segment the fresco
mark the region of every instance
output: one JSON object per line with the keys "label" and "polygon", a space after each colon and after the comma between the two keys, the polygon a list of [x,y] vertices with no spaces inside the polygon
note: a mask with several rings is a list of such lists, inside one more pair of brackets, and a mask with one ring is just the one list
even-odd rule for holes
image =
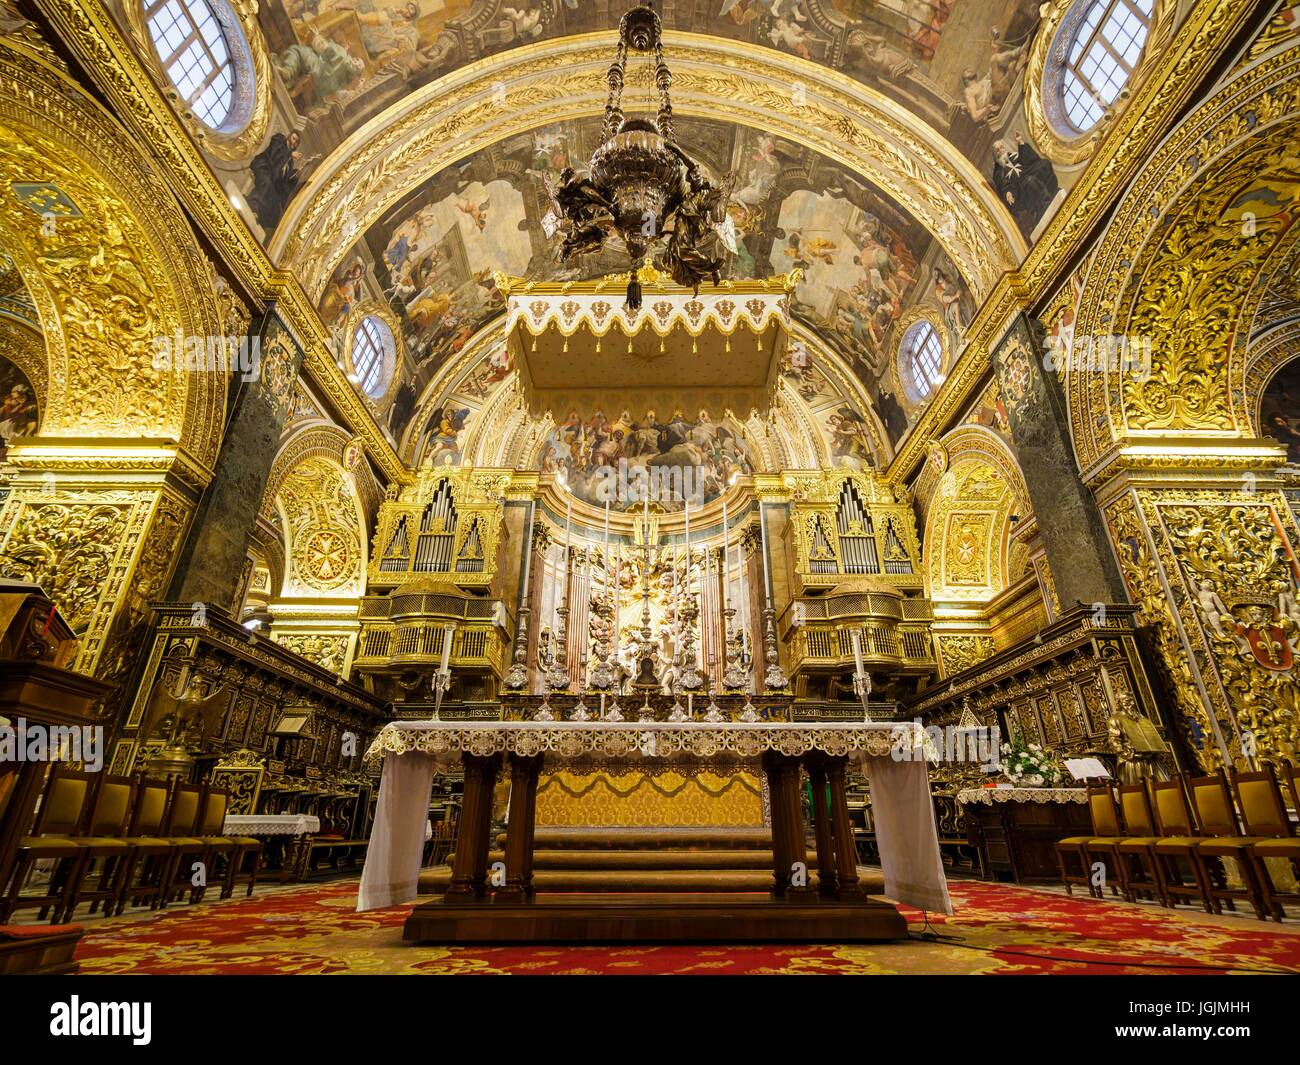
{"label": "fresco", "polygon": [[[573,417],[557,427],[540,449],[538,467],[542,473],[563,473],[568,489],[584,501],[603,507],[611,486],[625,485],[632,489],[653,471],[683,471],[680,479],[659,482],[684,485],[693,505],[702,504],[722,494],[733,474],[750,474],[754,469],[746,444],[733,426],[713,421],[705,411],[693,422],[677,411],[666,421],[629,419],[626,412],[613,421],[601,415],[586,421]],[[640,500],[621,494],[610,500],[611,507],[634,508]],[[679,509],[681,501],[659,498],[667,510]]]}
{"label": "fresco", "polygon": [[1282,367],[1270,381],[1261,400],[1260,415],[1260,426],[1262,431],[1287,446],[1288,462],[1300,466],[1300,360],[1295,360]]}
{"label": "fresco", "polygon": [[39,426],[40,416],[34,388],[22,370],[7,358],[0,356],[0,454],[16,438],[35,434]]}
{"label": "fresco", "polygon": [[[798,268],[804,273],[793,302],[793,313],[836,349],[876,399],[880,415],[894,445],[906,432],[921,408],[903,397],[896,365],[900,320],[918,306],[947,328],[949,348],[957,351],[974,309],[968,290],[936,240],[897,203],[813,151],[755,130],[696,119],[681,119],[677,126],[682,145],[714,174],[736,175],[728,213],[726,276],[735,278],[764,277]],[[535,278],[591,278],[625,269],[620,252],[612,247],[559,267],[541,221],[549,208],[544,179],[594,149],[600,126],[594,118],[547,127],[506,140],[429,179],[365,233],[344,258],[324,293],[318,309],[340,346],[347,317],[364,299],[386,300],[400,323],[414,395],[504,306],[492,278],[493,269]],[[469,398],[478,398],[511,371],[501,364],[468,384]],[[404,408],[389,412],[389,425],[398,436],[411,414]],[[855,453],[847,425],[837,432],[849,457]],[[400,390],[394,407],[414,398]]]}
{"label": "fresco", "polygon": [[992,429],[1007,443],[1014,446],[1008,418],[997,383],[993,381],[981,394],[977,400],[961,419],[961,423],[977,425]]}
{"label": "fresco", "polygon": [[[1030,145],[1017,143],[1024,66],[1041,17],[1036,0],[818,0],[678,0],[661,11],[665,27],[743,41],[826,65],[849,75],[898,102],[941,133],[978,166],[1014,212],[1023,232],[1033,232],[1059,178]],[[272,58],[278,111],[272,132],[246,170],[244,194],[252,214],[268,240],[291,198],[318,165],[352,132],[417,88],[468,63],[537,41],[596,31],[611,32],[630,2],[590,3],[577,0],[277,0],[260,4],[257,17]]]}

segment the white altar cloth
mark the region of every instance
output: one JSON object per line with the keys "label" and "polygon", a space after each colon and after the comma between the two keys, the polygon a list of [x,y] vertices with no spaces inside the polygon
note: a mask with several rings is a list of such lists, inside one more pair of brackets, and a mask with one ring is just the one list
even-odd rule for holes
{"label": "white altar cloth", "polygon": [[766,749],[792,757],[816,750],[832,756],[848,756],[868,778],[886,896],[923,909],[952,914],[940,853],[924,753],[925,734],[913,723],[785,723],[457,721],[397,721],[383,728],[366,755],[385,759],[373,827],[358,895],[358,912],[409,902],[416,897],[429,799],[435,770],[458,764],[462,752],[481,757],[506,752],[525,756],[546,755],[549,765],[613,758],[741,764],[757,763]]}
{"label": "white altar cloth", "polygon": [[252,815],[227,815],[224,822],[223,830],[225,834],[254,835],[303,835],[319,832],[321,823],[317,816],[300,814],[268,815],[254,814]]}

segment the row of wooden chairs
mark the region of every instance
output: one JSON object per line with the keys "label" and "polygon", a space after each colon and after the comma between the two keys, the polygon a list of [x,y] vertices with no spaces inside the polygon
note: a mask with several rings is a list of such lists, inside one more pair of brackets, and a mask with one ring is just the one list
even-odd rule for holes
{"label": "row of wooden chairs", "polygon": [[[1283,902],[1300,903],[1300,892],[1279,889],[1266,863],[1270,859],[1288,860],[1300,878],[1300,838],[1272,765],[1257,772],[1231,772],[1231,780],[1222,770],[1207,776],[1180,776],[1171,780],[1120,786],[1117,793],[1109,786],[1088,788],[1093,834],[1062,839],[1056,846],[1062,881],[1071,894],[1073,884],[1086,885],[1093,896],[1102,898],[1104,891],[1091,869],[1099,861],[1113,893],[1135,902],[1139,894],[1157,898],[1162,906],[1199,902],[1208,913],[1221,913],[1224,904],[1235,910],[1235,899],[1249,900],[1257,918],[1284,920]],[[1283,762],[1282,773],[1288,787],[1293,810],[1300,811],[1300,769]],[[1231,883],[1222,859],[1234,858],[1241,886]],[[1080,872],[1073,872],[1067,859],[1075,859]]]}
{"label": "row of wooden chairs", "polygon": [[[221,898],[230,897],[241,874],[247,879],[247,894],[251,895],[260,866],[262,843],[255,838],[222,835],[229,799],[229,790],[206,785],[80,771],[58,762],[52,768],[28,834],[23,837],[7,885],[0,883],[0,925],[8,922],[16,910],[38,908],[41,921],[52,911],[54,923],[67,923],[81,904],[89,902],[92,913],[102,905],[105,916],[122,913],[128,901],[158,909],[188,895],[191,904],[201,901],[218,858],[225,862]],[[23,893],[38,862],[49,862],[49,878],[42,893]]]}

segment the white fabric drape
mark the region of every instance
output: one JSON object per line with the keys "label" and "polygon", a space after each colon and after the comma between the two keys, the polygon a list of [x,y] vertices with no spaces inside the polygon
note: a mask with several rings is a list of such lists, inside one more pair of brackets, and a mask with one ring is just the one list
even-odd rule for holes
{"label": "white fabric drape", "polygon": [[375,816],[358,894],[357,912],[407,903],[416,898],[433,777],[438,762],[433,756],[413,752],[401,755],[390,753],[385,758]]}
{"label": "white fabric drape", "polygon": [[861,758],[858,763],[869,783],[876,839],[880,855],[886,896],[922,909],[952,915],[952,909],[941,857],[926,764],[923,759],[897,759],[890,757]]}

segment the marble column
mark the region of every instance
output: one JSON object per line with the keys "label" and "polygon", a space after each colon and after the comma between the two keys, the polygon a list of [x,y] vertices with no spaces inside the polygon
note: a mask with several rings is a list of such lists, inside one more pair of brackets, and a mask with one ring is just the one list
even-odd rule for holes
{"label": "marble column", "polygon": [[233,613],[239,606],[235,601],[250,540],[290,406],[292,391],[302,360],[302,349],[271,307],[264,316],[259,333],[259,355],[245,379],[241,380],[211,481],[200,500],[176,564],[167,598],[179,602],[197,602]]}
{"label": "marble column", "polygon": [[1041,324],[1020,313],[993,353],[992,361],[1013,437],[1015,451],[1024,477],[1062,610],[1081,602],[1085,604],[1127,602],[1127,596],[1104,520],[1091,491],[1082,483],[1075,458],[1064,394],[1055,370],[1049,369]]}

